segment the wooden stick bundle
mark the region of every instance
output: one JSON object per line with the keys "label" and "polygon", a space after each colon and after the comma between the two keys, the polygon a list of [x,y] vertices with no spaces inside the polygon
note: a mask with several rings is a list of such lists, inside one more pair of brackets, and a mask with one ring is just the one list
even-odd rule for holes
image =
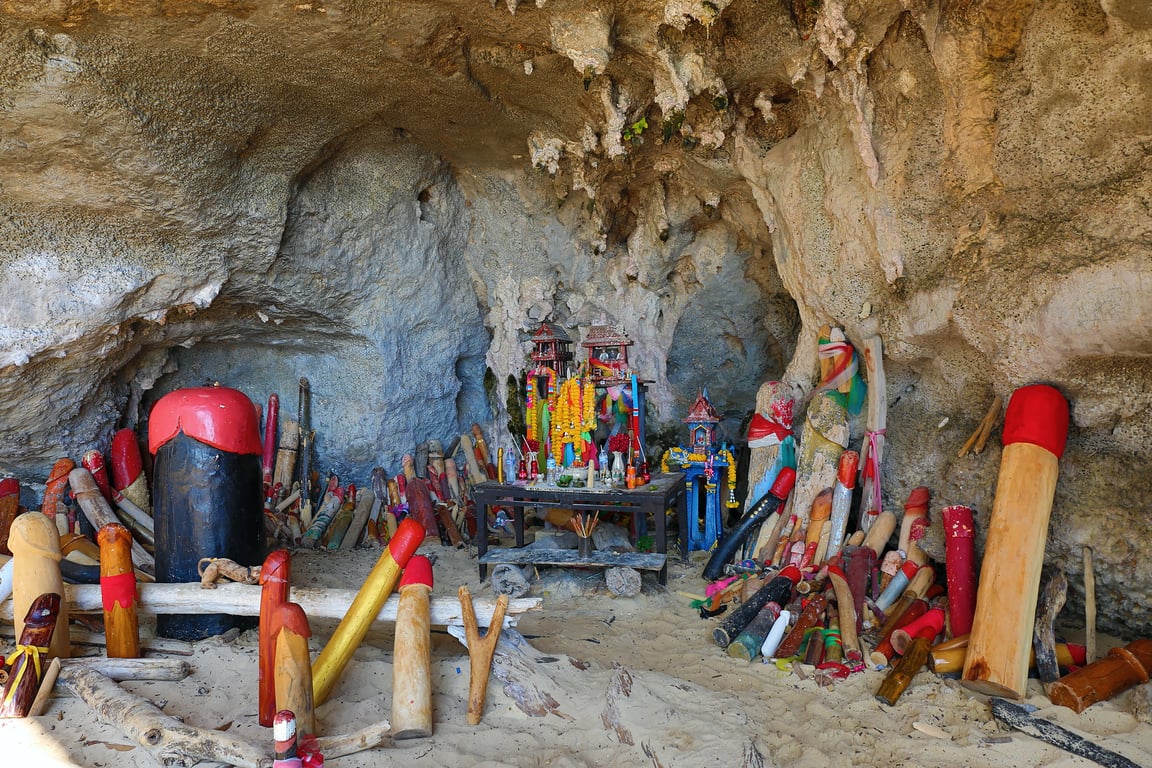
{"label": "wooden stick bundle", "polygon": [[965,442],[957,454],[957,458],[962,458],[970,452],[977,454],[982,452],[999,415],[1003,400],[997,395],[989,409],[977,427]]}

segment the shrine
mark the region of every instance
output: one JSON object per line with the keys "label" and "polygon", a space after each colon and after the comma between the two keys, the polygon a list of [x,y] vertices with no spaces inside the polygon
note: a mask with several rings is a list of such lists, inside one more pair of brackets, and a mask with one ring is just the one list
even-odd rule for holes
{"label": "shrine", "polygon": [[[664,455],[663,470],[676,465],[686,474],[688,518],[687,544],[689,551],[711,549],[716,543],[722,530],[724,509],[738,506],[735,496],[736,463],[730,447],[716,439],[716,427],[720,419],[705,390],[696,399],[683,420],[689,427],[688,447],[673,447]],[[721,503],[720,472],[725,471],[727,484],[727,500]],[[703,518],[701,527],[701,506]]]}

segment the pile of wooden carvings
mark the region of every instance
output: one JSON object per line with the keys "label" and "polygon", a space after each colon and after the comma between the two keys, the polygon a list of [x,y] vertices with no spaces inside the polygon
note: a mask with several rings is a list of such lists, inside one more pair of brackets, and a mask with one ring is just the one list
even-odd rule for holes
{"label": "pile of wooden carvings", "polygon": [[[431,440],[418,444],[413,454],[404,455],[401,471],[391,476],[380,466],[373,470],[369,489],[349,484],[342,488],[339,477],[330,474],[323,482],[314,467],[308,381],[302,378],[297,420],[279,420],[278,396],[270,396],[265,421],[263,467],[266,531],[271,540],[309,548],[349,549],[361,544],[383,546],[395,532],[399,521],[410,515],[422,525],[430,539],[461,548],[474,529],[469,490],[473,484],[498,479],[481,428],[474,424],[471,431],[452,441],[447,455],[440,440]],[[464,466],[458,465],[458,454]]]}
{"label": "pile of wooden carvings", "polygon": [[[59,682],[90,705],[99,718],[120,728],[160,760],[212,760],[240,766],[273,765],[272,750],[220,732],[188,726],[113,682],[125,679],[180,679],[188,674],[187,664],[139,658],[143,646],[154,652],[180,651],[186,645],[169,641],[140,642],[139,613],[227,613],[259,616],[259,687],[254,693],[262,726],[295,724],[299,753],[308,765],[322,765],[323,756],[334,757],[375,747],[385,740],[431,736],[430,625],[463,626],[471,659],[468,722],[479,723],[496,643],[506,621],[513,624],[518,613],[538,607],[540,600],[474,600],[463,586],[457,600],[432,599],[432,566],[427,558],[414,554],[425,538],[424,528],[413,519],[403,520],[359,590],[291,589],[289,552],[273,551],[260,569],[260,585],[224,584],[204,592],[204,584],[138,583],[132,565],[132,540],[126,528],[113,522],[100,529],[100,585],[64,585],[60,569],[60,537],[53,521],[38,511],[21,514],[11,525],[12,556],[0,571],[0,612],[15,625],[16,651],[7,657],[0,697],[0,718],[42,714],[53,685]],[[331,696],[349,660],[375,621],[395,622],[395,641],[392,719],[354,733],[321,739],[313,708]],[[309,617],[341,619],[338,626],[314,662],[308,653]],[[100,637],[72,631],[68,618],[95,612],[102,615],[106,635]],[[104,644],[109,660],[70,660],[73,635],[78,642]],[[295,759],[293,752],[277,733],[276,758]],[[491,628],[482,639],[478,631],[482,625]]]}
{"label": "pile of wooden carvings", "polygon": [[[1094,605],[1090,553],[1086,551],[1088,648],[1056,642],[1055,619],[1064,603],[1068,583],[1058,567],[1043,568],[1046,535],[1069,418],[1068,401],[1052,386],[1034,385],[1015,390],[1005,414],[1000,472],[979,577],[975,560],[975,522],[971,508],[955,504],[941,509],[946,561],[934,564],[919,544],[929,522],[929,489],[913,489],[899,519],[864,495],[852,534],[846,532],[858,457],[846,448],[846,431],[830,430],[829,408],[819,402],[827,387],[812,400],[795,470],[784,461],[771,468],[771,483],[714,551],[703,575],[712,582],[708,598],[697,602],[703,615],[722,614],[712,638],[733,657],[750,660],[760,657],[824,684],[870,668],[886,672],[875,693],[877,700],[893,706],[924,666],[940,674],[959,673],[964,687],[996,697],[1023,699],[1032,667],[1053,702],[1079,711],[1147,679],[1152,672],[1152,640],[1138,640],[1094,662]],[[1110,765],[1130,765],[1126,759],[1086,742],[1079,744],[1066,733],[999,698],[993,698],[992,714],[1008,725]],[[836,455],[839,471],[825,487],[802,482]],[[998,401],[961,453],[986,442],[999,411]],[[753,555],[734,567],[729,563],[757,529],[763,530]],[[790,422],[771,446],[780,455],[787,454]],[[758,410],[778,414],[791,412],[766,403]],[[870,418],[870,431],[884,427]],[[866,441],[866,450],[876,450],[878,444]]]}

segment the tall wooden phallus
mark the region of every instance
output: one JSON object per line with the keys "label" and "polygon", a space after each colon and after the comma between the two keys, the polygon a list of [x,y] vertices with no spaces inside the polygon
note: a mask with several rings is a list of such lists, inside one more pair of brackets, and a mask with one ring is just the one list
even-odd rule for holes
{"label": "tall wooden phallus", "polygon": [[136,578],[131,555],[132,534],[122,525],[113,523],[101,527],[97,535],[100,551],[100,578],[106,638],[106,649],[108,658],[138,658],[140,654],[140,645],[137,606],[138,598]]}
{"label": "tall wooden phallus", "polygon": [[[154,406],[149,421],[149,450],[155,455],[153,492],[156,542],[156,580],[161,583],[198,581],[197,564],[201,558],[227,558],[242,564],[258,563],[263,557],[263,507],[261,465],[262,450],[257,409],[241,391],[224,387],[178,389],[162,397]],[[157,633],[166,637],[195,640],[222,633],[233,627],[250,627],[250,621],[225,614],[171,615],[157,617]]]}
{"label": "tall wooden phallus", "polygon": [[427,738],[432,734],[430,600],[433,583],[432,565],[428,558],[418,555],[411,558],[403,573],[399,588],[400,596],[396,619],[391,722],[393,739]]}
{"label": "tall wooden phallus", "polygon": [[274,649],[273,669],[274,679],[274,699],[279,710],[287,709],[296,713],[300,731],[303,737],[316,736],[313,697],[313,687],[308,640],[311,636],[310,625],[301,606],[291,602],[286,602],[276,607],[271,620]]}
{"label": "tall wooden phallus", "polygon": [[285,548],[273,552],[265,559],[260,573],[261,595],[259,623],[258,662],[259,667],[258,686],[258,714],[260,725],[267,727],[272,726],[277,709],[274,680],[275,635],[273,625],[273,615],[280,605],[287,602],[290,588],[290,554]]}
{"label": "tall wooden phallus", "polygon": [[424,527],[411,518],[405,518],[398,527],[397,531],[367,577],[345,615],[313,665],[314,704],[318,706],[327,699],[352,655],[363,640],[373,620],[397,583],[401,572],[425,537]]}
{"label": "tall wooden phallus", "polygon": [[1037,384],[1016,389],[1009,402],[1003,428],[1003,453],[982,565],[970,640],[963,673],[963,685],[980,693],[1022,699],[1026,691],[1036,606],[1048,526],[1058,473],[1058,461],[1064,450],[1069,420],[1069,406],[1062,394],[1051,386]]}
{"label": "tall wooden phallus", "polygon": [[[61,558],[58,531],[54,522],[39,512],[26,512],[12,522],[9,538],[9,545],[13,554],[13,611],[16,637],[20,637],[23,629],[24,618],[38,597],[47,593],[58,594],[63,600],[64,588],[59,565]],[[48,655],[69,658],[71,654],[67,605],[62,602],[55,614],[56,629],[51,638]]]}

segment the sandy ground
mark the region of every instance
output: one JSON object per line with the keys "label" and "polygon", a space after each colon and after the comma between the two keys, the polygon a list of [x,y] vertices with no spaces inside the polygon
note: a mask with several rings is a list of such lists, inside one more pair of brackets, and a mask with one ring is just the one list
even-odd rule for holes
{"label": "sandy ground", "polygon": [[[642,595],[622,599],[609,594],[598,571],[583,571],[572,579],[550,570],[532,589],[544,598],[542,611],[522,616],[517,627],[533,647],[506,664],[511,683],[492,677],[482,724],[467,725],[468,652],[442,628],[433,628],[434,735],[327,762],[334,766],[602,766],[787,766],[791,768],[924,766],[943,768],[994,766],[1068,767],[1093,764],[1021,734],[1007,731],[991,720],[986,700],[924,670],[894,708],[873,698],[884,673],[866,670],[828,688],[765,663],[736,660],[714,645],[710,633],[717,620],[702,620],[680,593],[703,594],[703,553],[695,553],[690,563],[673,562],[667,587],[658,586],[652,573],[645,575]],[[190,658],[194,674],[180,682],[129,682],[122,685],[193,725],[221,729],[271,748],[271,733],[257,724],[257,636],[249,630],[227,643],[216,637],[197,644]],[[0,764],[10,765],[156,766],[159,762],[114,727],[100,723],[81,701],[57,693],[45,715],[22,721],[0,721]],[[329,701],[317,710],[323,734],[343,733],[390,716],[393,637],[389,631],[373,631],[355,655]],[[1152,728],[1132,716],[1128,692],[1078,714],[1051,705],[1035,680],[1027,700],[1040,714],[1146,766],[1152,766]],[[356,587],[375,561],[379,550],[361,549],[348,553],[303,553],[294,560],[294,583],[304,586]],[[458,585],[467,584],[475,596],[491,596],[491,587],[479,580],[474,555],[435,544],[424,549],[437,555],[435,596],[454,598]],[[552,710],[541,717],[524,713],[510,690],[541,698]],[[313,653],[318,653],[334,624],[314,622]],[[593,594],[574,594],[573,582],[595,589]]]}

